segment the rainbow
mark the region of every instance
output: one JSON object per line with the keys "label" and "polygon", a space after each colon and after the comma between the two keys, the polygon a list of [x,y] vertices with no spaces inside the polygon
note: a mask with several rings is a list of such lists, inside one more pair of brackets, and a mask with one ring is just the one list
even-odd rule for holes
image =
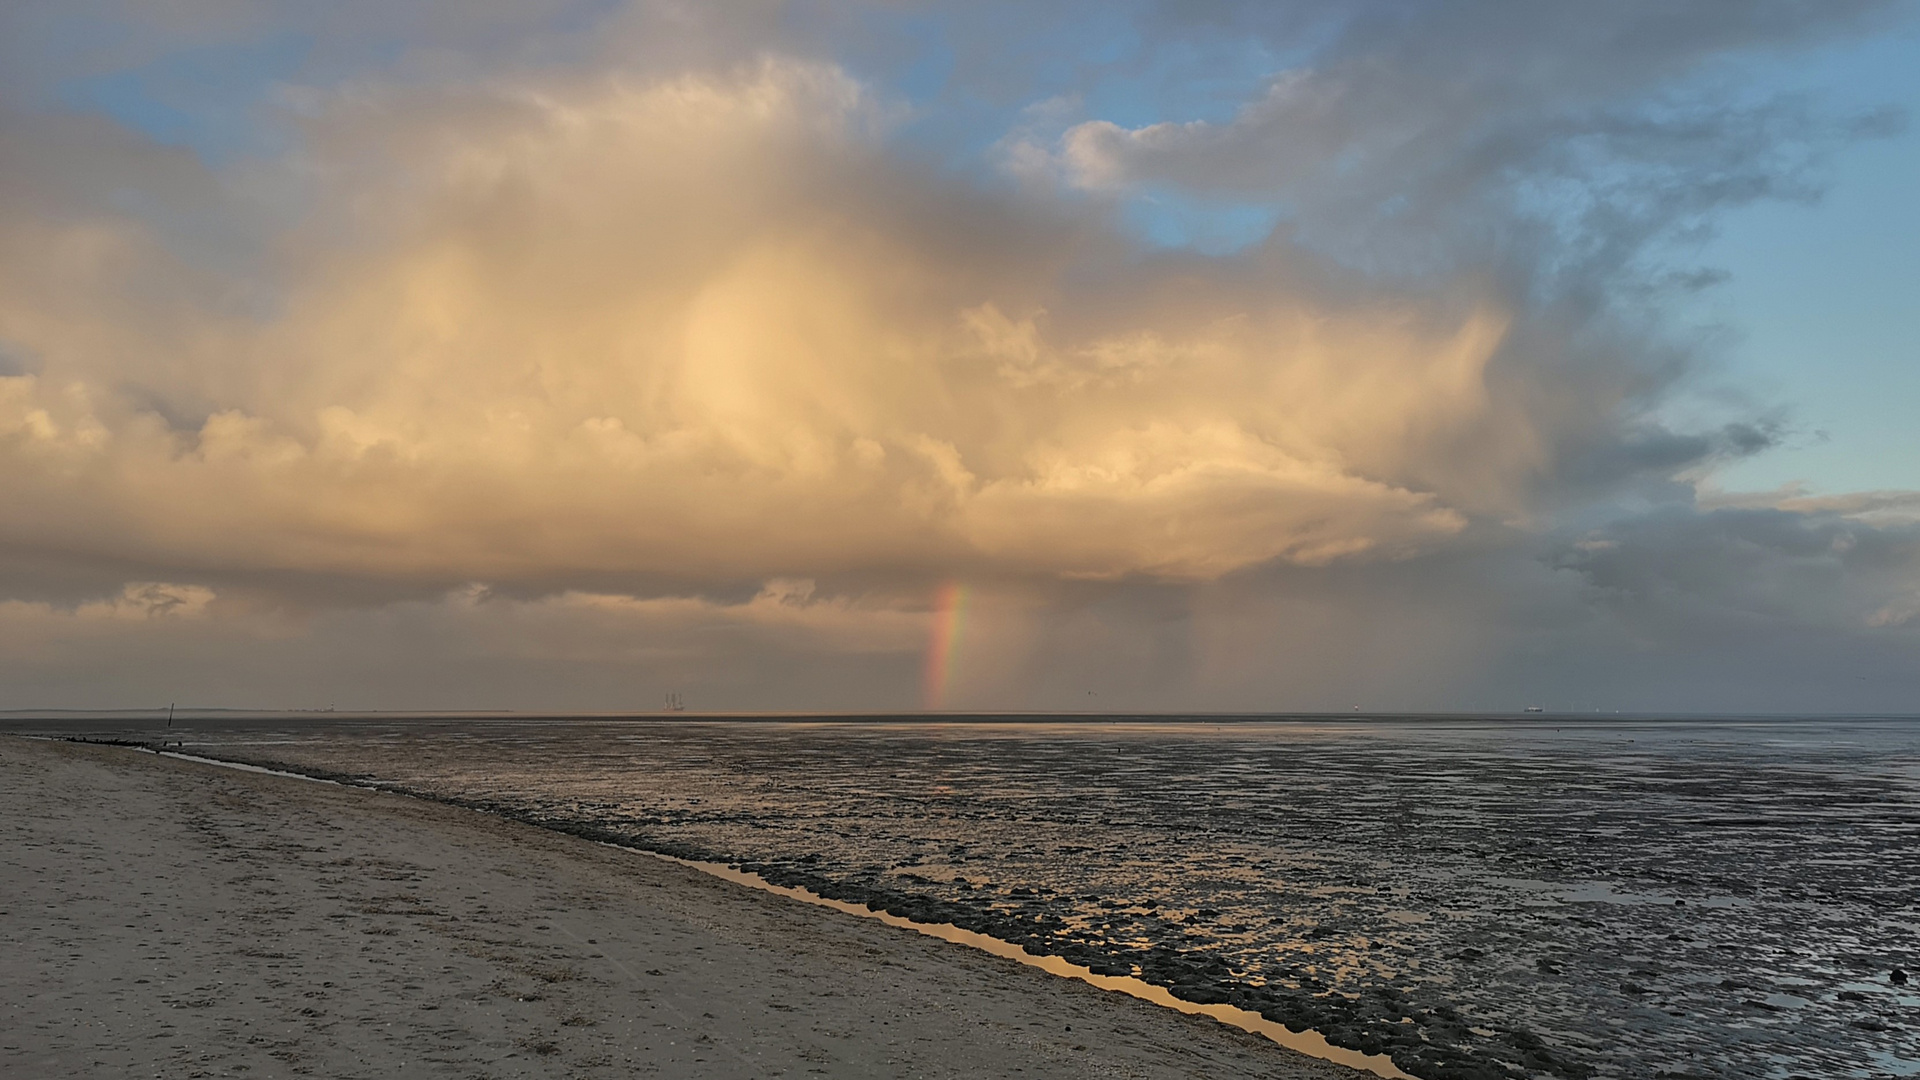
{"label": "rainbow", "polygon": [[969,590],[959,582],[946,582],[936,591],[930,640],[925,665],[924,686],[925,708],[931,711],[942,708],[949,688],[962,631]]}

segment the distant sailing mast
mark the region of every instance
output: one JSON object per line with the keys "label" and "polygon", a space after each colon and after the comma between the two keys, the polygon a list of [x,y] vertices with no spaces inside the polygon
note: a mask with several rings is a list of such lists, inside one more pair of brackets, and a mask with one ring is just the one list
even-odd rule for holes
{"label": "distant sailing mast", "polygon": [[668,693],[665,700],[664,711],[679,712],[685,710],[684,702],[680,693]]}

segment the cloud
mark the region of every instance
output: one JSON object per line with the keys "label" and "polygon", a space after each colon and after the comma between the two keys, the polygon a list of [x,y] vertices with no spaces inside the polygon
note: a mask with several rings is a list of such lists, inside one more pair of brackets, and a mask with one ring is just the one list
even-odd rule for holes
{"label": "cloud", "polygon": [[[1885,643],[1916,622],[1909,495],[1720,495],[1707,489],[1718,465],[1774,446],[1785,414],[1757,408],[1688,430],[1668,419],[1704,348],[1663,314],[1666,297],[1714,276],[1662,262],[1729,205],[1814,193],[1825,153],[1895,123],[1753,92],[1742,65],[1871,28],[1889,7],[1871,2],[1532,6],[1444,3],[940,9],[952,70],[937,91],[899,74],[900,24],[860,3],[712,16],[696,5],[459,5],[419,22],[416,7],[249,4],[230,21],[201,5],[90,7],[78,17],[118,29],[68,40],[53,17],[12,15],[0,95],[0,559],[2,660],[49,701],[82,694],[101,670],[129,688],[250,670],[231,695],[331,694],[341,675],[421,706],[561,698],[610,707],[696,686],[706,702],[864,706],[914,700],[932,586],[973,582],[976,653],[956,658],[955,704],[1265,707],[1461,701],[1555,647],[1593,657],[1705,633],[1727,647],[1715,670],[1734,673],[1753,626]],[[1139,224],[1158,207],[1262,224],[1223,255],[1146,241]],[[206,67],[238,70],[280,32],[311,46],[216,109]],[[1062,65],[1046,45],[1096,30],[1114,38]],[[1115,110],[1114,79],[1154,100]],[[1023,48],[1005,48],[1008,18],[1030,19]]]}
{"label": "cloud", "polygon": [[699,652],[713,635],[746,635],[775,647],[790,646],[804,652],[917,654],[922,650],[930,620],[926,612],[876,601],[816,596],[816,584],[809,579],[777,579],[766,582],[750,599],[732,603],[699,596],[638,597],[629,595],[573,591],[527,600],[489,597],[483,588],[455,592],[449,602],[462,605],[499,604],[517,627],[495,637],[503,652],[525,655],[528,649],[576,659],[626,647],[636,634],[645,634],[653,647]]}
{"label": "cloud", "polygon": [[[1857,31],[1892,15],[1892,6],[1873,0],[1812,5],[1785,2],[1535,5],[1470,2],[1309,6],[1264,24],[1256,5],[1222,5],[1196,20],[1306,58],[1275,71],[1227,117],[1168,118],[1138,125],[1097,118],[1017,135],[1006,148],[1009,167],[1026,176],[1048,174],[1083,190],[1124,195],[1160,191],[1227,204],[1268,204],[1283,209],[1289,236],[1351,263],[1391,274],[1452,272],[1464,265],[1498,266],[1542,298],[1575,293],[1590,303],[1595,282],[1646,272],[1647,245],[1711,226],[1713,212],[1764,198],[1806,198],[1817,190],[1817,166],[1829,151],[1851,139],[1898,130],[1904,118],[1888,111],[1836,118],[1805,97],[1742,93],[1740,66]],[[1192,34],[1193,21],[1169,15],[1169,24]]]}
{"label": "cloud", "polygon": [[1664,623],[1725,624],[1731,622],[1827,627],[1842,632],[1898,627],[1912,620],[1920,592],[1920,498],[1904,494],[1840,499],[1784,498],[1768,504],[1754,497],[1700,508],[1676,507],[1616,522],[1563,548],[1556,563],[1580,575],[1597,600],[1633,620],[1656,628]]}
{"label": "cloud", "polygon": [[[150,564],[497,581],[625,571],[724,581],[889,566],[1084,577],[1203,579],[1262,562],[1407,557],[1461,534],[1475,515],[1518,513],[1566,437],[1594,435],[1575,387],[1510,364],[1507,300],[1467,284],[1441,295],[1344,288],[1280,253],[1232,265],[1142,258],[1100,220],[971,191],[888,159],[878,145],[893,109],[834,66],[767,59],[721,74],[345,92],[314,116],[307,150],[286,165],[319,186],[305,221],[272,237],[280,252],[271,304],[237,311],[221,300],[236,284],[181,258],[140,221],[96,205],[48,218],[29,195],[10,226],[34,231],[52,266],[15,267],[0,334],[33,370],[0,378],[0,494],[31,511],[0,525],[6,543]],[[139,166],[180,168],[173,155],[121,149]]]}
{"label": "cloud", "polygon": [[200,585],[157,582],[133,582],[125,585],[117,596],[83,602],[70,609],[62,609],[43,602],[5,601],[4,619],[10,623],[25,622],[47,625],[58,622],[81,627],[108,622],[142,622],[154,620],[204,618],[217,595],[213,590]]}
{"label": "cloud", "polygon": [[0,600],[0,654],[6,657],[10,709],[80,702],[101,707],[152,705],[152,695],[234,708],[278,705],[498,709],[552,707],[557,697],[579,708],[638,710],[657,709],[665,692],[686,692],[696,708],[743,708],[802,691],[814,707],[885,704],[888,694],[910,693],[927,635],[928,613],[911,599],[817,597],[811,580],[774,580],[745,597],[564,592],[519,598],[474,585],[435,596],[371,606],[293,613],[241,591],[226,596],[200,585],[131,583],[112,595],[68,605]]}

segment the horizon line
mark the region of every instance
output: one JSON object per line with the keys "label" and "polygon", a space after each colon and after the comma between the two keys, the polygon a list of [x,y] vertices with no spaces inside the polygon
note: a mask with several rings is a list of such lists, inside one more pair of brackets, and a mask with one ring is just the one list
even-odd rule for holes
{"label": "horizon line", "polygon": [[[1784,711],[1671,710],[1563,711],[1428,709],[1359,711],[1296,710],[748,710],[382,709],[223,706],[172,706],[176,720],[195,716],[248,717],[304,717],[424,719],[611,720],[686,722],[726,720],[872,720],[944,722],[1077,720],[1142,721],[1470,719],[1579,720],[1606,719],[1827,720],[1858,719],[1920,720],[1920,713],[1881,710],[1830,712]],[[171,706],[114,708],[38,707],[0,709],[0,719],[70,719],[165,716]]]}

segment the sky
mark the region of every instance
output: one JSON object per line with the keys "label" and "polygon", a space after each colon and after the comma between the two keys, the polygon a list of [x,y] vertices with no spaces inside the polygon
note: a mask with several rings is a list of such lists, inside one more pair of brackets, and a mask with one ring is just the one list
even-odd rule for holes
{"label": "sky", "polygon": [[1625,0],[1609,4],[1434,0],[891,2],[28,0],[0,9],[0,708],[217,707],[649,711],[673,694],[698,710],[1920,712],[1920,344],[1910,298],[1920,294],[1920,5],[1892,0]]}

